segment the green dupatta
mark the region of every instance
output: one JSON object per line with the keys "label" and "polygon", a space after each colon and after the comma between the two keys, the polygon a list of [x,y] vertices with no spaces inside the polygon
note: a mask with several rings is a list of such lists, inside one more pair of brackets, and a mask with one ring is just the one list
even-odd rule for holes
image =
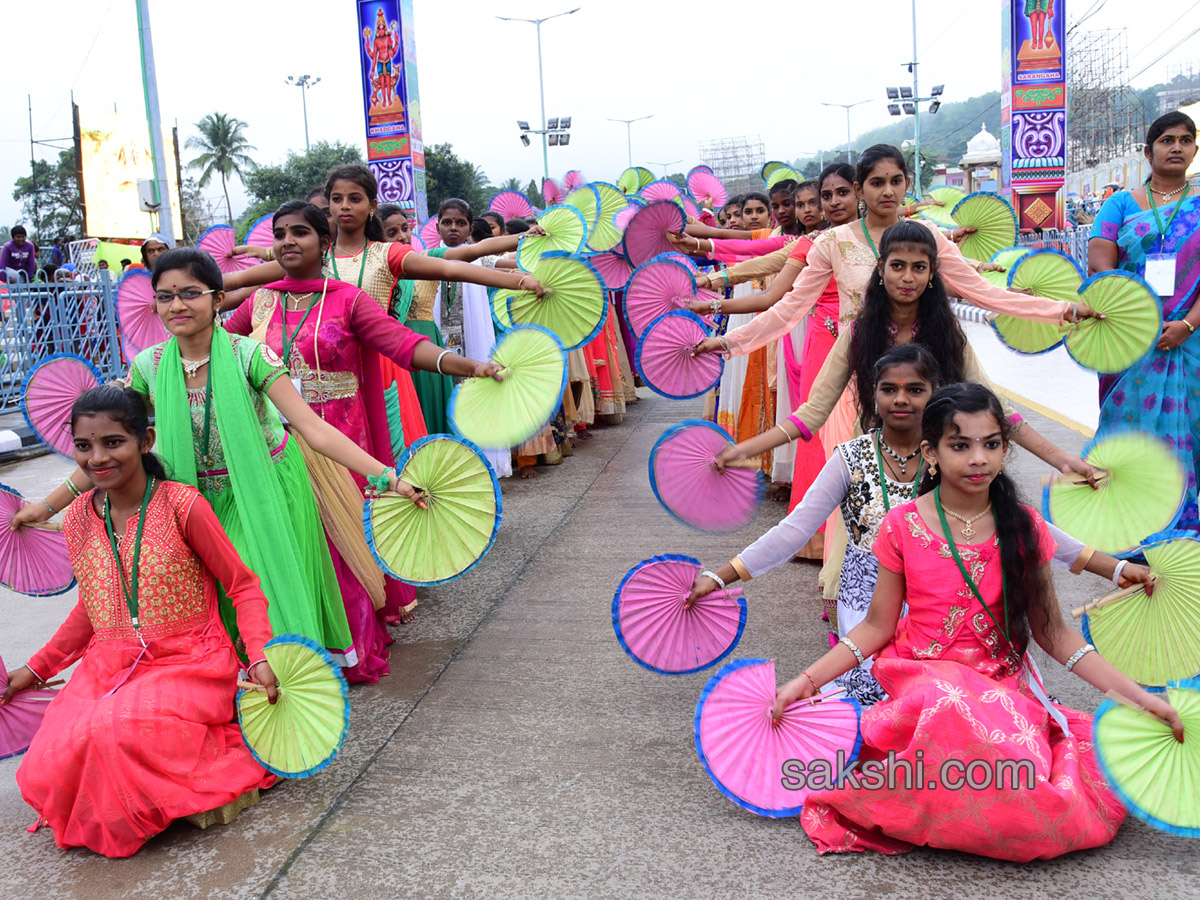
{"label": "green dupatta", "polygon": [[[279,484],[250,395],[246,377],[236,357],[229,334],[218,325],[213,331],[210,353],[210,383],[217,426],[248,551],[244,562],[258,577],[269,601],[278,598],[313,598],[314,591],[304,577],[305,568],[296,548],[296,538],[286,513],[288,507]],[[197,470],[191,417],[177,339],[173,337],[165,344],[157,372],[155,397],[158,450],[172,467],[174,479],[198,487]],[[301,613],[305,621],[288,621],[288,629],[313,638],[323,634],[310,603],[288,603],[289,612]]]}

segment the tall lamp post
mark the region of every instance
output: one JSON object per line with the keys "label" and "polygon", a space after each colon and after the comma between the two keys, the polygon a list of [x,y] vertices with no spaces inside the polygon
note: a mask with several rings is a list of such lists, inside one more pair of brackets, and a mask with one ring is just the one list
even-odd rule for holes
{"label": "tall lamp post", "polygon": [[549,179],[548,156],[548,144],[546,134],[547,129],[545,109],[543,71],[540,29],[542,23],[554,18],[570,15],[579,12],[580,7],[553,15],[535,19],[496,16],[499,20],[531,23],[535,25],[537,36],[539,76],[539,86],[541,105],[541,113],[544,172],[544,178]]}
{"label": "tall lamp post", "polygon": [[631,123],[644,120],[654,117],[652,113],[650,115],[629,119],[609,118],[609,121],[627,124],[627,138],[628,166],[632,168],[631,135]]}
{"label": "tall lamp post", "polygon": [[903,101],[899,103],[893,102],[888,105],[889,113],[894,116],[907,115],[914,115],[914,194],[920,199],[921,193],[920,118],[920,103],[931,101],[928,113],[936,114],[940,106],[940,99],[945,85],[937,85],[933,87],[929,97],[921,97],[919,93],[916,6],[916,0],[912,0],[911,4],[913,47],[912,61],[904,64],[912,76],[912,87],[886,88],[889,101]]}
{"label": "tall lamp post", "polygon": [[821,101],[821,105],[832,107],[839,107],[845,109],[846,114],[847,134],[847,163],[853,166],[852,149],[852,142],[850,122],[850,108],[870,101],[867,100],[846,104],[832,103]]}
{"label": "tall lamp post", "polygon": [[674,160],[676,161],[662,162],[648,162],[649,165],[662,166],[663,168],[663,179],[667,179],[667,173],[668,167],[677,163],[682,162],[682,160]]}
{"label": "tall lamp post", "polygon": [[320,77],[313,80],[310,75],[306,74],[296,78],[292,76],[288,76],[286,81],[288,85],[297,87],[301,89],[302,97],[302,104],[304,121],[306,152],[310,149],[309,142],[309,134],[307,121],[306,98],[307,91],[313,87],[321,81]]}

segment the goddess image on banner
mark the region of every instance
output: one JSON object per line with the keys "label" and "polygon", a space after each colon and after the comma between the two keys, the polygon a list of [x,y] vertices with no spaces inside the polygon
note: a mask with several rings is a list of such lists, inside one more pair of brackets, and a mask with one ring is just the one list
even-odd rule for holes
{"label": "goddess image on banner", "polygon": [[367,124],[367,139],[408,135],[407,109],[399,9],[396,0],[375,0],[375,2],[359,3],[359,21],[362,37],[364,108]]}

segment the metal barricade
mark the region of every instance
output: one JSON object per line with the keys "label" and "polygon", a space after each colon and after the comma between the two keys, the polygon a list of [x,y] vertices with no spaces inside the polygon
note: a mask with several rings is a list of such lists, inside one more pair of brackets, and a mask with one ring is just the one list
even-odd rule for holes
{"label": "metal barricade", "polygon": [[1072,257],[1086,272],[1088,246],[1091,230],[1090,225],[1066,230],[1047,230],[1039,234],[1033,232],[1020,234],[1018,238],[1018,246],[1030,249],[1052,248]]}
{"label": "metal barricade", "polygon": [[19,409],[24,380],[39,362],[52,355],[66,353],[79,355],[89,360],[101,373],[102,383],[123,376],[126,366],[122,356],[115,307],[115,281],[102,277],[98,281],[16,284],[8,285],[2,299],[0,322],[0,413]]}

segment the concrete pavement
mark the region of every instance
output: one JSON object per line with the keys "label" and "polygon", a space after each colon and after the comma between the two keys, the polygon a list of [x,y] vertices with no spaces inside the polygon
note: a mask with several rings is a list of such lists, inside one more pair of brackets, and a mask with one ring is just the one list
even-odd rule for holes
{"label": "concrete pavement", "polygon": [[[231,825],[202,832],[177,824],[129,860],[110,861],[84,851],[58,852],[48,832],[24,833],[33,815],[21,802],[12,777],[19,760],[0,761],[0,897],[6,900],[139,897],[304,898],[319,896],[466,898],[699,898],[735,896],[938,897],[979,892],[997,897],[1196,896],[1196,844],[1159,833],[1130,818],[1111,846],[1047,862],[1019,865],[924,849],[899,857],[864,855],[818,858],[796,821],[761,819],[729,803],[707,779],[692,745],[693,707],[710,672],[673,679],[649,673],[624,656],[611,630],[611,596],[626,569],[656,552],[688,553],[713,566],[725,561],[785,514],[785,505],[768,501],[755,524],[733,535],[701,535],[667,517],[649,490],[645,465],[651,444],[667,426],[700,410],[696,402],[670,402],[645,392],[622,426],[602,430],[559,469],[543,469],[535,482],[505,481],[505,518],[495,548],[468,577],[425,593],[414,624],[394,629],[393,674],[376,686],[353,688],[350,738],[335,764],[314,778],[279,785]],[[813,565],[791,563],[747,585],[748,623],[735,657],[774,657],[787,678],[826,649]],[[42,601],[4,593],[0,598],[0,651],[12,667],[40,645],[74,602],[74,594]],[[38,497],[63,476],[67,464],[47,457],[0,472],[0,480]],[[1100,699],[1093,689],[1042,658],[1049,691],[1075,707],[1093,711]],[[1055,572],[1063,608],[1105,592],[1103,580]],[[1031,499],[1045,467],[1021,453],[1014,468]],[[1084,437],[1034,415],[1035,426],[1064,446],[1081,449]]]}

